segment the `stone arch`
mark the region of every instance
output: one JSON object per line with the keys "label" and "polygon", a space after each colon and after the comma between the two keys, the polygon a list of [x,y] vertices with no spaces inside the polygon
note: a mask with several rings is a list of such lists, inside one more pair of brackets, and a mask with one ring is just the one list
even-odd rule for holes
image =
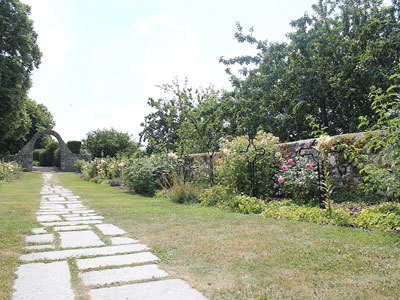
{"label": "stone arch", "polygon": [[80,155],[72,153],[71,151],[58,133],[53,130],[47,129],[35,133],[29,142],[24,146],[22,150],[18,153],[17,158],[18,161],[26,171],[32,171],[33,155],[34,146],[38,138],[42,137],[43,135],[48,134],[54,136],[58,141],[60,147],[61,155],[61,170],[66,171],[75,171],[75,162],[79,159],[83,159],[88,160]]}

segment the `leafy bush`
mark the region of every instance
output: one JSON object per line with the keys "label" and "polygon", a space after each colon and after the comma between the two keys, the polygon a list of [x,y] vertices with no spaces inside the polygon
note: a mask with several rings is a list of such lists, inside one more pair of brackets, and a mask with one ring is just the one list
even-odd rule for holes
{"label": "leafy bush", "polygon": [[122,173],[123,184],[129,188],[129,189],[138,193],[149,195],[154,195],[154,192],[162,187],[162,181],[172,182],[172,175],[173,171],[178,169],[180,162],[176,159],[165,156],[153,156],[151,157],[144,157],[131,160],[125,166]]}
{"label": "leafy bush", "polygon": [[40,152],[41,153],[45,151],[45,149],[34,149],[33,152],[33,160],[35,161],[39,161]]}
{"label": "leafy bush", "polygon": [[[223,157],[217,163],[216,171],[219,182],[236,193],[249,193],[250,189],[250,173],[248,164],[246,151],[248,144],[248,140],[247,136],[241,136],[229,141],[222,141],[221,145]],[[273,195],[276,191],[276,186],[274,182],[274,175],[278,172],[280,164],[279,161],[279,147],[278,145],[279,139],[271,134],[264,133],[263,131],[259,131],[256,136],[254,143],[256,147],[265,149],[265,155],[259,156],[256,161],[255,165],[256,171],[256,180],[255,185],[257,192],[257,196],[266,197]],[[259,151],[255,151],[254,147],[250,147],[248,153],[251,161]]]}
{"label": "leafy bush", "polygon": [[200,193],[199,191],[199,187],[194,185],[195,184],[188,183],[186,184],[176,184],[171,187],[170,188],[165,190],[165,194],[168,199],[175,203],[186,204],[193,204],[199,202],[199,197]]}
{"label": "leafy bush", "polygon": [[70,149],[72,153],[79,154],[80,154],[80,151],[82,142],[80,141],[68,141],[67,144],[68,148]]}
{"label": "leafy bush", "polygon": [[22,172],[22,168],[18,163],[14,162],[6,162],[4,163],[0,162],[0,183],[5,181],[9,181]]}
{"label": "leafy bush", "polygon": [[53,154],[54,158],[54,165],[58,167],[61,167],[61,150],[59,146],[54,152]]}
{"label": "leafy bush", "polygon": [[[378,117],[377,121],[372,127],[367,117],[363,117],[360,126],[364,126],[369,127],[370,131],[366,133],[360,143],[362,146],[359,148],[355,147],[350,149],[349,156],[357,163],[361,170],[360,172],[365,175],[365,179],[360,186],[366,194],[371,194],[383,196],[382,198],[391,201],[399,201],[400,197],[400,97],[400,84],[391,86],[384,94],[381,90],[375,91],[372,106],[374,112]],[[400,74],[392,76],[392,79],[400,79]]]}
{"label": "leafy bush", "polygon": [[54,166],[55,164],[55,160],[54,153],[55,151],[59,146],[58,142],[53,141],[47,145],[45,151],[44,151],[39,154],[39,158],[40,166]]}
{"label": "leafy bush", "polygon": [[400,203],[384,203],[377,206],[368,207],[355,216],[355,223],[358,227],[369,228],[375,228],[388,231],[391,230],[400,230]]}
{"label": "leafy bush", "polygon": [[216,185],[206,190],[199,196],[199,199],[200,205],[205,206],[218,206],[218,204],[228,202],[233,196],[232,192],[226,187],[221,185]]}
{"label": "leafy bush", "polygon": [[316,202],[318,201],[318,175],[314,165],[312,165],[309,158],[304,156],[298,156],[293,159],[284,159],[280,172],[275,177],[275,181],[279,188],[279,194],[288,198],[293,199],[296,203],[301,204]]}

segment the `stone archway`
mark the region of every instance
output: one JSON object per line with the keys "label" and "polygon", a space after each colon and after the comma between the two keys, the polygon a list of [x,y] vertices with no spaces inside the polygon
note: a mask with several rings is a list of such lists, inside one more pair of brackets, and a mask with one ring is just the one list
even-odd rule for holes
{"label": "stone archway", "polygon": [[79,159],[83,159],[87,160],[88,158],[82,156],[77,154],[72,153],[71,151],[58,133],[50,129],[46,129],[38,132],[34,134],[34,135],[31,139],[23,148],[17,155],[17,160],[22,166],[26,171],[32,171],[33,155],[34,146],[38,138],[46,134],[54,136],[58,141],[60,147],[61,157],[61,170],[66,171],[75,171],[75,162]]}

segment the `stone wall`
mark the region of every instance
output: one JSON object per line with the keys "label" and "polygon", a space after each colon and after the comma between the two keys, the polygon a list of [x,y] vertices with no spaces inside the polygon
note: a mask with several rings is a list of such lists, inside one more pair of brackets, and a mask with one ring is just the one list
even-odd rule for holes
{"label": "stone wall", "polygon": [[[362,178],[357,167],[354,162],[352,162],[345,158],[345,152],[337,152],[328,154],[329,170],[331,176],[335,182],[335,186],[340,189],[353,185],[363,179]],[[300,149],[311,147],[315,139],[308,139],[285,143],[280,144],[282,152],[286,150],[286,154],[288,158],[296,158],[300,153]],[[202,168],[206,168],[208,163],[208,155],[204,152],[199,154],[193,154],[186,157],[185,162],[186,168],[190,168],[194,169],[193,165],[197,165],[197,169]],[[363,139],[364,133],[350,133],[352,134],[347,134],[332,136],[333,139],[344,144],[351,145]],[[218,158],[222,156],[218,152],[213,158]],[[309,162],[313,162],[311,156]]]}

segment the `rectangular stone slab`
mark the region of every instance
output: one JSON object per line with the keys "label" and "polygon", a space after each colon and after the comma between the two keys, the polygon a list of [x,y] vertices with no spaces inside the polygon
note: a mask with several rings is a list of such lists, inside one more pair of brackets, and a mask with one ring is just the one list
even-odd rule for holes
{"label": "rectangular stone slab", "polygon": [[130,244],[128,245],[110,246],[93,248],[75,249],[56,251],[52,251],[42,252],[27,254],[20,256],[20,260],[25,261],[51,260],[57,260],[70,258],[83,257],[93,256],[110,255],[122,253],[127,253],[138,252],[148,250],[148,247],[142,244]]}
{"label": "rectangular stone slab", "polygon": [[62,262],[24,264],[19,267],[16,273],[18,277],[14,283],[14,292],[12,296],[12,300],[42,300],[46,299],[69,300],[74,300],[75,296],[71,286],[69,267],[67,261],[60,261]]}
{"label": "rectangular stone slab", "polygon": [[102,285],[115,283],[120,282],[128,282],[133,281],[146,280],[156,278],[160,278],[168,276],[168,273],[158,268],[158,265],[152,264],[148,265],[133,267],[126,267],[117,269],[113,269],[94,271],[87,272],[79,274],[82,279],[83,283],[87,285]]}
{"label": "rectangular stone slab", "polygon": [[84,230],[86,231],[77,231],[59,232],[60,240],[60,244],[61,248],[78,248],[82,247],[101,246],[105,244],[100,240],[100,239],[94,232],[89,230]]}
{"label": "rectangular stone slab", "polygon": [[47,233],[47,231],[45,227],[42,227],[38,228],[32,228],[32,233],[37,234],[42,234]]}
{"label": "rectangular stone slab", "polygon": [[61,221],[61,218],[57,215],[38,215],[37,217],[37,221],[40,222],[48,222],[57,221]]}
{"label": "rectangular stone slab", "polygon": [[92,228],[88,225],[77,225],[75,226],[63,226],[53,227],[53,230],[57,232],[62,231],[68,231],[79,230],[90,229]]}
{"label": "rectangular stone slab", "polygon": [[35,245],[31,246],[27,246],[23,247],[23,249],[28,250],[43,250],[47,249],[47,250],[51,249],[55,249],[55,246],[53,245]]}
{"label": "rectangular stone slab", "polygon": [[99,224],[103,222],[99,220],[87,220],[85,221],[77,221],[53,222],[42,222],[41,225],[46,226],[70,226],[88,224]]}
{"label": "rectangular stone slab", "polygon": [[145,263],[157,261],[159,258],[150,252],[139,252],[141,253],[126,254],[111,256],[83,259],[78,259],[77,262],[78,268],[81,270],[103,267],[112,266],[116,266]]}
{"label": "rectangular stone slab", "polygon": [[96,216],[89,216],[83,217],[85,216],[77,217],[66,217],[66,220],[69,221],[77,221],[94,220],[100,220],[104,218],[105,217],[94,215]]}
{"label": "rectangular stone slab", "polygon": [[126,233],[125,231],[112,224],[98,224],[100,225],[95,225],[103,234],[108,235],[121,235]]}
{"label": "rectangular stone slab", "polygon": [[51,243],[54,241],[54,237],[53,234],[38,234],[36,235],[32,235],[28,236],[27,235],[25,239],[26,243],[34,243],[38,244],[45,243]]}
{"label": "rectangular stone slab", "polygon": [[91,299],[102,300],[120,299],[129,300],[145,299],[160,300],[208,300],[201,293],[191,287],[181,279],[172,279],[170,280],[165,280],[140,283],[126,285],[113,287],[94,289],[89,292]]}

